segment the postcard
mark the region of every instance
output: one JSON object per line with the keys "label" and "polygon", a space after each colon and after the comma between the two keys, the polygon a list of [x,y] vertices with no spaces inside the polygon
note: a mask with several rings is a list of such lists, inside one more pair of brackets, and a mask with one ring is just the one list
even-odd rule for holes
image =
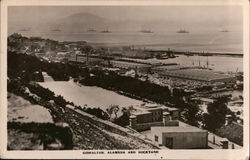
{"label": "postcard", "polygon": [[25,159],[29,158],[46,159],[247,159],[249,155],[249,2],[245,0],[234,1],[226,0],[217,1],[175,0],[148,1],[144,0],[125,0],[121,1],[109,0],[58,1],[54,0],[37,1],[33,0],[2,0],[1,5],[1,93],[0,158]]}

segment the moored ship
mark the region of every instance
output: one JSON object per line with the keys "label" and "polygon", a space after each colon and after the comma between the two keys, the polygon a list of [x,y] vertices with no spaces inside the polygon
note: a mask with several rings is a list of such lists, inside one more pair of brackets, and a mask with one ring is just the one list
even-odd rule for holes
{"label": "moored ship", "polygon": [[177,33],[188,33],[190,32],[184,29],[181,29],[176,32]]}

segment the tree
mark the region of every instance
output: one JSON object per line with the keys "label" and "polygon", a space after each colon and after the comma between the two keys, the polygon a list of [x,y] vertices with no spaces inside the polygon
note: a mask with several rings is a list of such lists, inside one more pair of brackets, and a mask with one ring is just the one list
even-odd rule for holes
{"label": "tree", "polygon": [[120,107],[119,109],[119,105],[113,105],[113,111],[115,115],[115,120],[117,117],[117,112],[118,114]]}
{"label": "tree", "polygon": [[130,107],[125,108],[127,107],[123,107],[121,110],[123,114],[119,117],[115,119],[114,119],[113,123],[114,123],[123,127],[127,126],[128,124],[129,126],[129,118],[131,110],[133,110],[133,106],[128,106]]}
{"label": "tree", "polygon": [[214,132],[218,129],[223,126],[225,122],[225,118],[227,113],[227,98],[223,97],[217,99],[212,103],[208,104],[207,109],[208,113],[205,113],[204,116],[204,127],[210,131]]}
{"label": "tree", "polygon": [[106,111],[109,117],[110,120],[111,117],[113,112],[111,107],[109,106],[110,107],[106,108]]}
{"label": "tree", "polygon": [[126,127],[124,126],[129,125],[129,118],[128,114],[124,113],[123,114],[123,115],[118,118],[114,119],[113,123],[114,123],[123,127]]}
{"label": "tree", "polygon": [[196,104],[191,102],[185,105],[186,107],[186,111],[184,115],[187,122],[189,124],[193,126],[199,126],[199,125],[198,121],[202,118],[200,118],[199,110],[199,106]]}
{"label": "tree", "polygon": [[113,104],[109,105],[109,106],[106,110],[108,114],[110,119],[111,119],[114,112],[115,115],[115,120],[117,118],[117,114],[119,111],[120,110],[119,105],[114,105]]}

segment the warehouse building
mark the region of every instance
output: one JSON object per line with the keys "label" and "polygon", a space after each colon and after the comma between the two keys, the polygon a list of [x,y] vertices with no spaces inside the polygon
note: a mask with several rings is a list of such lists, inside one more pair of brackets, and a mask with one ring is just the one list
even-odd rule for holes
{"label": "warehouse building", "polygon": [[137,70],[141,72],[147,72],[151,67],[151,65],[140,63],[125,61],[112,60],[109,62],[111,66],[118,68],[125,69],[132,69]]}
{"label": "warehouse building", "polygon": [[125,61],[111,60],[110,63],[112,66],[119,68],[127,69],[134,68],[141,68],[150,67],[149,65],[140,63],[132,62]]}
{"label": "warehouse building", "polygon": [[209,82],[213,83],[218,82],[225,82],[223,83],[231,82],[235,82],[237,77],[225,74],[217,73],[209,70],[199,69],[194,69],[190,68],[190,69],[168,70],[166,70],[159,73],[162,76],[178,78],[191,80]]}

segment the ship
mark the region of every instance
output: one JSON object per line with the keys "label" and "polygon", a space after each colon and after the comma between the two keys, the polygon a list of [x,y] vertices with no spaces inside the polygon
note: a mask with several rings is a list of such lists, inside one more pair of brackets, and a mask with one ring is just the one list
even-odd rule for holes
{"label": "ship", "polygon": [[230,32],[230,31],[226,29],[223,29],[219,32]]}
{"label": "ship", "polygon": [[140,30],[140,32],[145,33],[155,33],[153,31],[145,29],[141,29],[143,30]]}
{"label": "ship", "polygon": [[92,28],[88,29],[88,32],[96,32],[96,30]]}
{"label": "ship", "polygon": [[184,29],[181,29],[176,32],[177,33],[188,33],[190,32]]}
{"label": "ship", "polygon": [[149,29],[146,29],[146,27],[142,26],[140,31],[138,32],[145,33],[152,33],[154,32]]}
{"label": "ship", "polygon": [[194,56],[194,54],[188,51],[184,53],[184,55],[189,56]]}
{"label": "ship", "polygon": [[111,31],[107,29],[103,30],[102,29],[101,33],[111,33]]}
{"label": "ship", "polygon": [[207,52],[208,53],[203,52],[198,54],[201,56],[212,56],[212,54]]}
{"label": "ship", "polygon": [[56,32],[60,32],[62,30],[58,29],[53,29],[50,31]]}

